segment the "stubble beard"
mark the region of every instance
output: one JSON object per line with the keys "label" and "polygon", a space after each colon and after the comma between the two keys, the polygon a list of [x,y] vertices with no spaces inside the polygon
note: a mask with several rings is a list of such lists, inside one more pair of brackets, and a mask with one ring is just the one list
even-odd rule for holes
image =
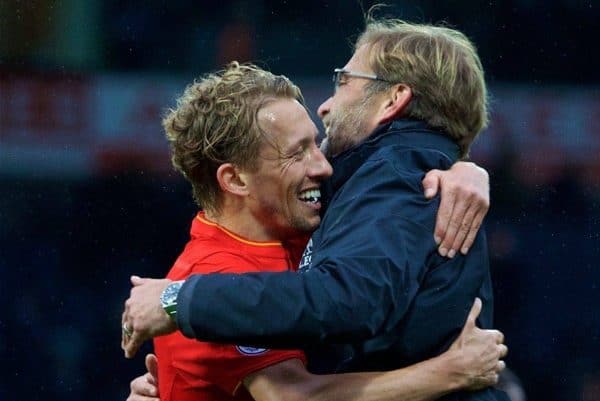
{"label": "stubble beard", "polygon": [[347,106],[346,110],[331,115],[329,119],[330,128],[327,138],[326,155],[328,158],[339,154],[363,141],[370,133],[367,120],[368,114],[368,99],[363,99],[355,105]]}
{"label": "stubble beard", "polygon": [[275,229],[276,235],[280,240],[286,240],[312,233],[318,226],[320,222],[315,225],[311,223],[312,216],[305,215],[303,210],[300,208],[298,209],[288,206],[287,211],[284,206],[280,205],[275,206],[273,205],[267,209],[269,216],[281,216],[282,218],[277,225]]}
{"label": "stubble beard", "polygon": [[292,216],[291,223],[291,228],[295,229],[296,235],[300,235],[309,234],[313,232],[317,228],[319,224],[318,223],[315,225],[310,223],[310,218],[297,216]]}

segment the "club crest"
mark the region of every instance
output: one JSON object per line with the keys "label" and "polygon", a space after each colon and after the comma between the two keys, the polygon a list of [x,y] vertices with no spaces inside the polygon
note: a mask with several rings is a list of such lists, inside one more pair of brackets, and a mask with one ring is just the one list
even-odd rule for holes
{"label": "club crest", "polygon": [[246,346],[236,346],[236,348],[241,354],[248,355],[257,355],[262,354],[268,351],[268,349],[264,348],[258,348]]}
{"label": "club crest", "polygon": [[311,266],[313,249],[313,242],[312,237],[311,237],[303,253],[299,266],[298,270],[302,273],[307,271],[310,270]]}

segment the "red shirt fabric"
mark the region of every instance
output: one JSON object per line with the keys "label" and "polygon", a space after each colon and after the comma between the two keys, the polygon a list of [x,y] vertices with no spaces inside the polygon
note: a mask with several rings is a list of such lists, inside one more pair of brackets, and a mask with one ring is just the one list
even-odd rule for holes
{"label": "red shirt fabric", "polygon": [[[297,358],[306,363],[306,358],[303,352],[296,350],[272,350],[224,344],[202,342],[184,337],[179,331],[169,335],[155,338],[154,345],[159,363],[159,392],[162,401],[231,401],[252,400],[241,381],[249,374],[285,360]],[[255,242],[243,238],[206,219],[201,211],[192,223],[190,240],[166,277],[172,280],[182,280],[195,273],[242,273],[246,272],[296,270],[302,250],[303,238],[284,247],[280,242]]]}

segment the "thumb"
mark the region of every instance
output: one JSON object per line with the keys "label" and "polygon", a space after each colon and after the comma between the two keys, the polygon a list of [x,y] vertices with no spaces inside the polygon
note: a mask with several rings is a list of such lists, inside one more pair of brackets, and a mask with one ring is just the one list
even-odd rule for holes
{"label": "thumb", "polygon": [[155,355],[151,353],[146,355],[145,361],[145,365],[148,371],[152,376],[154,380],[154,384],[158,382],[158,361],[156,355]]}
{"label": "thumb", "polygon": [[142,278],[136,275],[132,275],[130,278],[132,285],[137,286],[145,283],[148,279],[146,278]]}
{"label": "thumb", "polygon": [[476,298],[470,311],[463,329],[463,332],[470,330],[476,327],[476,320],[480,313],[482,309],[482,302],[480,298]]}
{"label": "thumb", "polygon": [[437,194],[439,187],[440,178],[441,171],[436,169],[435,169],[428,172],[422,182],[424,190],[424,194],[427,199],[431,199]]}

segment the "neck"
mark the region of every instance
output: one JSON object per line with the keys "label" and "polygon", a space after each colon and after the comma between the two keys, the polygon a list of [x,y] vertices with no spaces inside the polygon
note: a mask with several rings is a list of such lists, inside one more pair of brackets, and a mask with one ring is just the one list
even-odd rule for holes
{"label": "neck", "polygon": [[267,241],[282,241],[277,236],[267,230],[252,214],[247,208],[231,204],[223,206],[220,212],[216,213],[212,212],[205,212],[206,218],[233,233],[237,235],[252,241],[262,242]]}

